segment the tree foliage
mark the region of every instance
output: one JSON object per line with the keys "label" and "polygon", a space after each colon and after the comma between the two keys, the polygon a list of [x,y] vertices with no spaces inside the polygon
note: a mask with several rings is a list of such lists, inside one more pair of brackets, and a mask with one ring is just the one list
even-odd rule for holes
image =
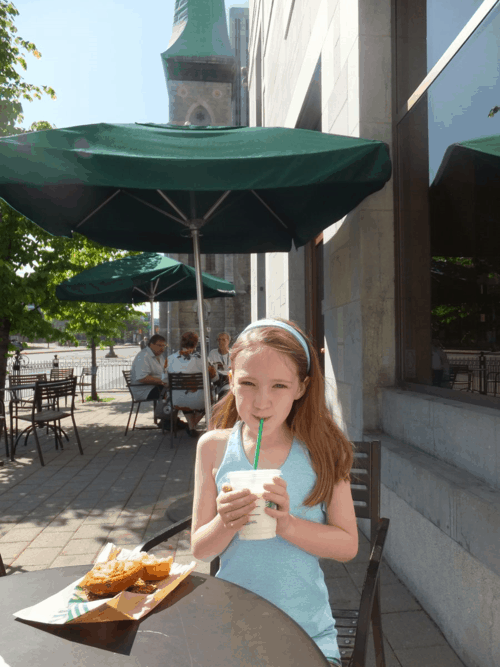
{"label": "tree foliage", "polygon": [[52,99],[56,99],[55,91],[48,86],[39,87],[26,82],[16,69],[19,65],[25,72],[27,68],[26,55],[31,54],[39,60],[41,54],[33,43],[23,39],[17,35],[17,29],[14,24],[14,19],[20,14],[13,3],[4,0],[0,0],[0,135],[6,136],[23,132],[22,126],[23,119],[22,100],[30,102],[34,99],[41,99],[43,94],[49,95]]}

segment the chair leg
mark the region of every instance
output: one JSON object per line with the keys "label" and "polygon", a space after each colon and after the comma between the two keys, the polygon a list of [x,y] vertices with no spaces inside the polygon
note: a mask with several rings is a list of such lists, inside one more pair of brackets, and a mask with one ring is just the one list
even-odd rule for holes
{"label": "chair leg", "polygon": [[131,407],[127,424],[125,432],[125,434],[126,436],[128,431],[130,420],[132,415],[134,404],[134,402],[133,401]]}
{"label": "chair leg", "polygon": [[371,616],[373,632],[373,637],[376,662],[376,667],[386,667],[382,628],[381,617],[380,594],[380,579],[378,579],[376,587]]}
{"label": "chair leg", "polygon": [[132,430],[135,430],[136,423],[141,402],[139,401],[137,405],[137,409],[133,425]]}
{"label": "chair leg", "polygon": [[6,455],[7,458],[10,458],[10,453],[9,449],[8,436],[7,428],[6,417],[0,422],[0,442],[1,440],[2,430],[3,432],[5,441]]}
{"label": "chair leg", "polygon": [[83,455],[84,454],[81,443],[75,419],[73,413],[71,416],[72,418],[75,434],[77,441],[79,450],[81,455]]}
{"label": "chair leg", "polygon": [[33,430],[35,438],[37,450],[38,452],[41,464],[43,466],[45,465],[44,462],[42,453],[37,433],[37,431],[36,426]]}

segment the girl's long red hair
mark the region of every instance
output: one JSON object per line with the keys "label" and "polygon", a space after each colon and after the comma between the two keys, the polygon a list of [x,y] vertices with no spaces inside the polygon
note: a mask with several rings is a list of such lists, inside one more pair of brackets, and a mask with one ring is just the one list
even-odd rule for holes
{"label": "girl's long red hair", "polygon": [[[311,369],[307,373],[307,357],[301,344],[294,335],[283,329],[270,326],[255,328],[239,336],[230,352],[231,368],[235,369],[235,360],[241,351],[265,345],[287,356],[295,365],[301,383],[309,376],[309,382],[303,396],[294,403],[286,422],[294,436],[304,443],[310,453],[312,464],[317,476],[316,484],[304,502],[308,507],[324,502],[328,505],[331,500],[335,484],[343,480],[350,481],[350,472],[353,462],[353,446],[336,424],[326,405],[324,379],[316,352],[309,340],[295,323],[275,317],[293,327],[303,336],[307,343],[311,359]],[[234,396],[230,390],[214,407],[210,424],[211,429],[232,428],[239,419]]]}

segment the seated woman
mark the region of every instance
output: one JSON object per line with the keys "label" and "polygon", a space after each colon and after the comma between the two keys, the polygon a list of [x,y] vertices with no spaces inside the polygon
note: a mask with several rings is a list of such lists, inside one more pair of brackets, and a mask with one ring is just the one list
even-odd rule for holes
{"label": "seated woman", "polygon": [[[165,362],[162,380],[168,385],[168,374],[184,373],[188,374],[199,373],[203,373],[203,368],[201,354],[196,349],[198,342],[198,335],[192,331],[186,331],[181,338],[181,347],[179,351],[170,355]],[[205,407],[203,390],[191,391],[178,391],[173,391],[172,399],[174,408],[182,411],[187,410],[204,410]],[[196,424],[200,421],[203,415],[203,412],[196,413],[184,412],[189,427],[188,434],[194,437],[197,435],[195,428]],[[210,379],[215,381],[218,380],[218,374],[214,367],[209,364],[208,369]]]}

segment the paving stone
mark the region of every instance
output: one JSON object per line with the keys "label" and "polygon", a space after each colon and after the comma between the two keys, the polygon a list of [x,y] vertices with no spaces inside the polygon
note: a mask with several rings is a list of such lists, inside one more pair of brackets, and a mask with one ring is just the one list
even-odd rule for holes
{"label": "paving stone", "polygon": [[43,565],[48,566],[59,554],[61,550],[60,548],[29,548],[25,549],[17,559],[10,564],[14,567],[21,565]]}
{"label": "paving stone", "polygon": [[107,540],[108,541],[120,546],[127,545],[136,545],[140,544],[143,540],[144,530],[140,529],[136,531],[129,530],[131,531],[121,530],[113,531],[109,533]]}
{"label": "paving stone", "polygon": [[43,529],[42,525],[36,528],[26,528],[16,526],[10,530],[0,539],[0,543],[13,542],[19,542],[28,541],[30,542],[35,539],[38,535]]}
{"label": "paving stone", "polygon": [[402,667],[467,667],[447,643],[446,645],[441,645],[429,647],[421,647],[409,649],[401,649],[394,651]]}
{"label": "paving stone", "polygon": [[427,614],[423,611],[409,611],[405,612],[389,613],[383,615],[383,631],[389,642],[395,652],[402,649],[410,649],[418,647],[445,645],[446,641],[440,630]]}
{"label": "paving stone", "polygon": [[31,543],[29,542],[16,542],[10,543],[2,544],[1,553],[2,558],[5,565],[9,564],[17,558]]}
{"label": "paving stone", "polygon": [[404,586],[404,585],[398,582],[399,583],[383,586],[381,586],[381,608],[383,613],[412,611],[422,609],[419,603]]}
{"label": "paving stone", "polygon": [[99,550],[107,542],[106,538],[81,539],[70,539],[65,546],[60,552],[61,555],[70,555],[91,554]]}
{"label": "paving stone", "polygon": [[94,515],[90,514],[87,516],[83,525],[94,524],[94,523],[106,525],[113,525],[120,516],[120,510],[116,510],[111,512],[104,512]]}
{"label": "paving stone", "polygon": [[96,550],[93,556],[89,554],[71,555],[62,555],[57,557],[52,563],[50,567],[53,568],[59,567],[63,567],[75,565],[90,565],[94,562],[99,550]]}
{"label": "paving stone", "polygon": [[90,525],[83,524],[74,534],[73,539],[78,539],[99,538],[106,539],[110,531],[111,531],[111,527],[107,528],[101,524],[88,524]]}
{"label": "paving stone", "polygon": [[[384,638],[384,654],[386,663],[386,667],[405,667],[398,659],[388,642]],[[376,667],[375,652],[372,633],[370,632],[367,645],[366,663],[365,667]],[[420,667],[428,667],[424,662]]]}
{"label": "paving stone", "polygon": [[359,600],[360,596],[357,589],[354,585],[349,577],[345,576],[344,578],[325,579],[325,580],[329,594],[329,600],[332,607],[342,609],[357,609],[359,605]]}
{"label": "paving stone", "polygon": [[55,533],[51,532],[48,533],[44,531],[34,539],[30,547],[64,547],[71,537],[71,534],[66,532]]}
{"label": "paving stone", "polygon": [[45,530],[49,532],[74,532],[83,524],[84,520],[83,518],[79,519],[68,519],[70,520],[59,519],[57,517],[49,523]]}

